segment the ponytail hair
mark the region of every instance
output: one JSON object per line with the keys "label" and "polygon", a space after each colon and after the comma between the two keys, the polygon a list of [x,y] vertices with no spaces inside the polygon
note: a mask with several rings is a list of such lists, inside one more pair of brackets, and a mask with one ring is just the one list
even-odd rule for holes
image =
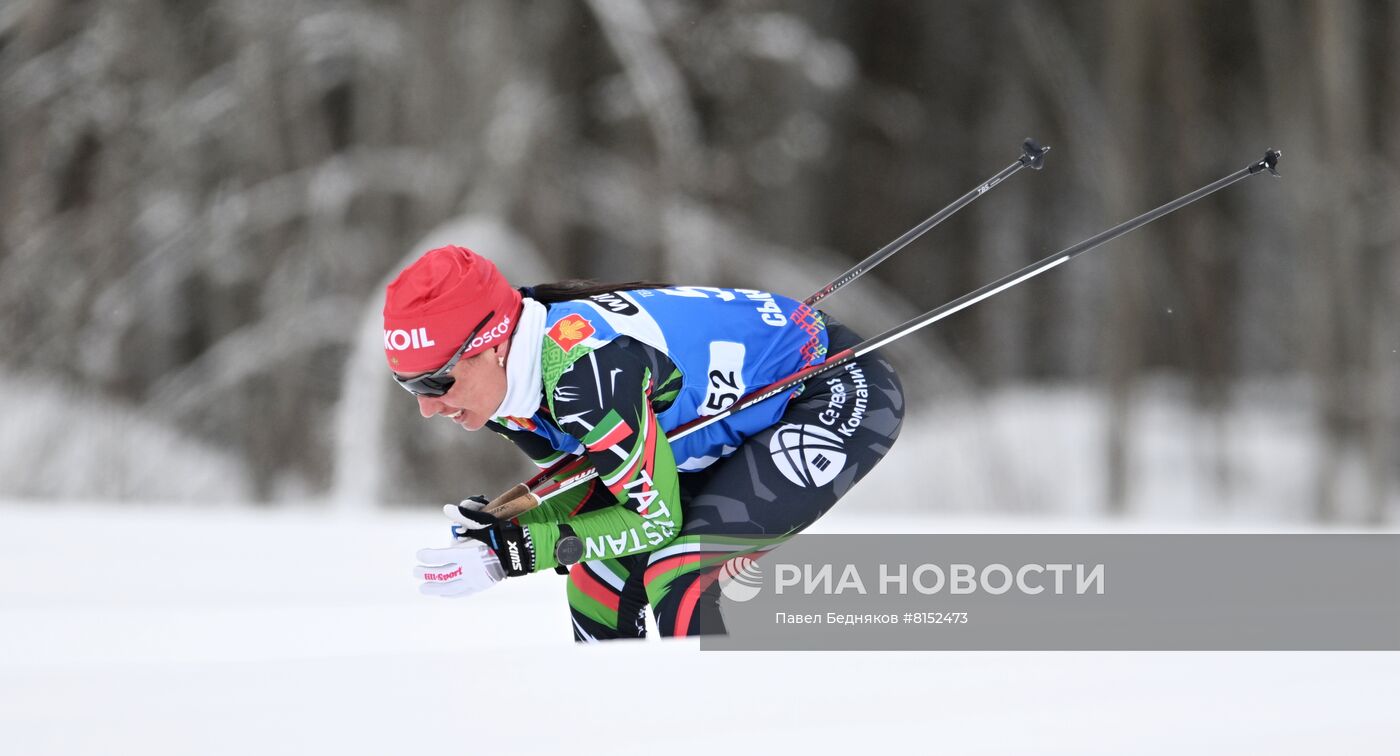
{"label": "ponytail hair", "polygon": [[602,283],[585,279],[570,279],[561,281],[539,284],[532,286],[520,287],[521,294],[544,304],[581,299],[600,294],[629,290],[667,288],[671,284],[642,281],[636,281],[620,283]]}

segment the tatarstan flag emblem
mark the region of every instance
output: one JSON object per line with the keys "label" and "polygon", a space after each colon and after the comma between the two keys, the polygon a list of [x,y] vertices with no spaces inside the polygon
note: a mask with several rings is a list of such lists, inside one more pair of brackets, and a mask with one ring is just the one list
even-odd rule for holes
{"label": "tatarstan flag emblem", "polygon": [[548,332],[548,336],[566,353],[579,343],[585,340],[595,333],[595,329],[587,319],[577,314],[571,314],[556,323]]}

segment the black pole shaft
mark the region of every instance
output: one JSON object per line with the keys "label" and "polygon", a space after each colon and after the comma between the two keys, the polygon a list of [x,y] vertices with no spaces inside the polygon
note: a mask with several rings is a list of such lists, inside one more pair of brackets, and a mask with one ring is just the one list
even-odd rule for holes
{"label": "black pole shaft", "polygon": [[1278,150],[1268,150],[1264,159],[1199,189],[1107,230],[1019,270],[864,342],[853,349],[857,356],[874,350],[907,334],[943,319],[963,309],[1068,261],[1074,257],[1102,245],[1195,201],[1248,177],[1266,170],[1277,177],[1275,167],[1281,154]]}
{"label": "black pole shaft", "polygon": [[804,300],[804,304],[811,306],[870,271],[894,254],[1023,168],[1028,167],[1038,170],[1042,167],[1045,153],[1051,150],[1049,146],[1041,147],[1032,139],[1027,138],[1023,144],[1021,157],[1015,162],[894,240],[890,242]]}
{"label": "black pole shaft", "polygon": [[854,346],[831,355],[827,360],[748,394],[720,413],[702,418],[674,429],[668,438],[680,438],[721,419],[797,386],[815,375],[831,370],[913,332],[929,325],[1070,260],[1076,256],[1111,241],[1169,213],[1238,181],[1265,170],[1277,176],[1275,169],[1280,153],[1271,149],[1262,160],[1210,184],[1065,249]]}

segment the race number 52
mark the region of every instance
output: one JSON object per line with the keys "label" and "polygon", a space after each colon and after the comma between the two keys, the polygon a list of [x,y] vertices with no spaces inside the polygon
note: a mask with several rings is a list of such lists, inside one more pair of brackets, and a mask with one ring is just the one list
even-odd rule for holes
{"label": "race number 52", "polygon": [[707,388],[705,398],[698,410],[698,414],[703,417],[719,413],[743,396],[746,390],[743,374],[743,364],[745,356],[745,345],[737,342],[715,341],[710,343],[710,357],[707,375]]}

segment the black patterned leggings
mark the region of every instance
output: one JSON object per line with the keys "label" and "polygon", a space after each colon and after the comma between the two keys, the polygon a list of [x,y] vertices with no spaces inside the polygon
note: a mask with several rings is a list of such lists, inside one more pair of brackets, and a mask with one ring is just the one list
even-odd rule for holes
{"label": "black patterned leggings", "polygon": [[[679,475],[684,522],[676,539],[654,552],[576,564],[569,573],[568,594],[575,639],[582,642],[645,636],[644,609],[651,604],[657,628],[664,637],[724,633],[719,601],[721,584],[735,569],[815,522],[876,465],[890,449],[900,430],[904,408],[901,385],[892,367],[875,352],[809,381],[803,392],[790,402],[779,423],[747,439],[738,451],[701,471]],[[831,352],[860,342],[855,333],[827,317]]]}

